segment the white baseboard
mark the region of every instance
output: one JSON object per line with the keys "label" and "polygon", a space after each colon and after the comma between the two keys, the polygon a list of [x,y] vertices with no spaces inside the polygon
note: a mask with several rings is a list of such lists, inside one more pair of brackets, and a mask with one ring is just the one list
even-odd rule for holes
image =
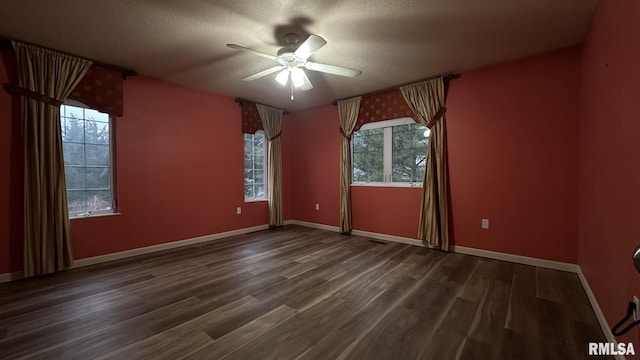
{"label": "white baseboard", "polygon": [[453,252],[464,254],[477,256],[499,260],[534,266],[556,270],[577,273],[580,269],[578,265],[574,264],[549,260],[524,256],[479,249],[459,246],[452,246]]}
{"label": "white baseboard", "polygon": [[266,224],[257,226],[208,235],[187,239],[160,244],[139,248],[108,254],[75,260],[72,268],[76,268],[96,264],[125,258],[180,247],[201,243],[224,238],[268,229],[270,227]]}
{"label": "white baseboard", "polygon": [[[420,240],[390,235],[359,230],[352,230],[352,235],[372,238],[381,240],[401,243],[419,246],[425,246]],[[309,222],[297,220],[288,220],[284,221],[284,225],[297,225],[306,227],[319,229],[336,232],[340,231],[340,227],[334,226]]]}
{"label": "white baseboard", "polygon": [[[75,260],[72,268],[77,268],[105,262],[146,254],[169,249],[211,241],[224,238],[268,229],[270,227],[266,224],[257,226],[208,235],[166,243],[139,248],[113,253],[92,257]],[[23,272],[18,272],[0,274],[0,283],[23,279]]]}
{"label": "white baseboard", "polygon": [[[551,269],[577,273],[579,270],[579,266],[575,264],[561,262],[543,259],[479,249],[459,246],[451,246],[453,252],[511,262]],[[352,235],[367,237],[380,240],[400,243],[424,247],[428,247],[423,241],[416,239],[353,229]],[[339,231],[339,227],[296,220],[288,220],[283,223],[287,225],[291,224],[337,232]]]}
{"label": "white baseboard", "polygon": [[297,225],[306,227],[319,229],[331,231],[335,232],[339,232],[340,231],[339,227],[335,226],[309,222],[296,220],[286,220],[285,222],[284,220],[284,225]]}
{"label": "white baseboard", "polygon": [[401,243],[406,244],[423,247],[428,247],[421,240],[403,237],[385,234],[370,232],[369,231],[357,230],[352,230],[352,235],[367,237],[380,240]]}

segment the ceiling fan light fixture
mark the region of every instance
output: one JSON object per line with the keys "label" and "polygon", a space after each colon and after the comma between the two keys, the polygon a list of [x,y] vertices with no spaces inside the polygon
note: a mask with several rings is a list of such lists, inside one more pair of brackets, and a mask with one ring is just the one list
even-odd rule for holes
{"label": "ceiling fan light fixture", "polygon": [[304,73],[302,69],[297,67],[291,70],[291,75],[294,86],[294,87],[298,88],[304,85]]}
{"label": "ceiling fan light fixture", "polygon": [[278,74],[275,79],[279,83],[283,86],[286,86],[287,82],[288,82],[289,76],[290,71],[288,69],[284,69],[279,73]]}
{"label": "ceiling fan light fixture", "polygon": [[280,64],[246,77],[241,80],[246,81],[253,81],[267,76],[277,72],[275,78],[277,82],[283,86],[289,86],[291,91],[291,98],[293,101],[293,93],[296,88],[302,91],[308,91],[314,88],[307,74],[307,70],[330,74],[347,77],[355,77],[362,73],[360,70],[339,66],[312,62],[308,60],[311,56],[327,44],[327,41],[320,36],[311,34],[307,38],[301,45],[297,45],[299,39],[297,34],[289,33],[284,36],[288,46],[282,48],[277,51],[277,56],[275,56],[249,48],[234,44],[227,44],[227,47],[260,56],[274,61]]}

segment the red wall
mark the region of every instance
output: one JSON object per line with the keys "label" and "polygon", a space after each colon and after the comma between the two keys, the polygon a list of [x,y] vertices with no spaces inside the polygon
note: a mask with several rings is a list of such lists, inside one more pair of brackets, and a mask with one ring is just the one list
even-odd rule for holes
{"label": "red wall", "polygon": [[[18,116],[19,100],[0,88],[0,231],[0,274],[22,269],[22,249],[21,238],[23,231],[23,205],[22,201],[23,187],[23,170],[22,165],[23,151],[21,127]],[[13,65],[13,61],[9,56],[8,52],[4,52],[0,58],[0,83],[15,82],[17,81],[14,75],[8,71],[9,64]]]}
{"label": "red wall", "polygon": [[[640,2],[633,0],[620,1],[603,1],[599,2],[582,50],[580,148],[579,172],[580,176],[578,261],[609,323],[614,324],[624,315],[627,303],[634,294],[640,296],[640,276],[632,265],[631,256],[634,249],[640,242],[640,93],[640,33],[637,26],[640,15]],[[638,340],[638,332],[630,337],[625,337],[625,341]]]}
{"label": "red wall", "polygon": [[[449,95],[447,112],[453,233],[457,245],[566,262],[576,263],[578,114],[579,70],[579,48],[570,48],[466,73],[452,83]],[[293,169],[300,174],[292,187],[294,219],[337,226],[339,222],[338,194],[339,124],[336,107],[328,105],[320,108],[295,113],[290,120],[288,132],[297,139],[294,145],[295,153],[290,155]],[[353,229],[413,238],[417,235],[420,201],[420,188],[403,188],[352,187]],[[313,211],[313,205],[319,198],[321,202],[330,200],[334,207],[321,206],[321,212]],[[490,218],[490,230],[482,230],[480,224],[482,217]]]}
{"label": "red wall", "polygon": [[421,188],[406,188],[355,186],[352,189],[352,223],[354,229],[411,238],[416,238],[418,230],[418,221],[420,209]]}
{"label": "red wall", "polygon": [[[285,189],[285,205],[289,205],[293,219],[338,227],[339,221],[339,149],[340,143],[337,107],[330,105],[296,112],[284,121],[282,138],[289,147],[283,149],[283,153],[287,153],[285,160],[288,164],[283,175],[288,185]],[[315,203],[320,204],[320,210],[315,210]]]}
{"label": "red wall", "polygon": [[[239,106],[231,99],[139,76],[130,78],[124,84],[125,116],[116,120],[116,149],[119,210],[122,215],[76,219],[71,221],[74,256],[78,259],[264,224],[268,222],[267,202],[244,203],[243,186],[243,138],[241,130]],[[22,180],[21,154],[14,145],[20,140],[19,119],[11,114],[15,110],[8,95],[0,91],[0,143],[11,150],[0,152],[0,195],[4,200],[0,212],[0,273],[20,270],[22,223],[18,224],[22,210],[21,184]],[[0,83],[6,76],[4,67],[0,67]],[[242,207],[242,215],[236,215],[237,206]],[[12,216],[3,216],[10,208]]]}
{"label": "red wall", "polygon": [[[579,76],[579,48],[569,48],[465,73],[459,79],[452,82],[447,105],[449,164],[455,245],[572,263],[576,263],[577,187]],[[481,218],[488,218],[490,222],[489,230],[481,230]]]}

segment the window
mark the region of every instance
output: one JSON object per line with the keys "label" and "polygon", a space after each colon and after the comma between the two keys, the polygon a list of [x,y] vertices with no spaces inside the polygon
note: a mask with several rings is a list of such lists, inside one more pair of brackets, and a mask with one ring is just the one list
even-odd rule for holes
{"label": "window", "polygon": [[266,148],[267,142],[264,132],[259,131],[254,134],[244,134],[244,181],[245,201],[249,201],[266,200],[266,189],[267,184],[266,179]]}
{"label": "window", "polygon": [[359,185],[369,184],[376,185],[420,186],[423,180],[426,158],[426,148],[429,136],[429,130],[424,126],[415,122],[410,117],[364,124],[359,131],[353,133],[352,140],[352,157],[353,173],[352,184]]}
{"label": "window", "polygon": [[78,102],[66,101],[60,108],[65,175],[69,213],[71,217],[100,213],[113,213],[115,209],[114,180],[113,173],[113,120],[111,116],[85,107]]}

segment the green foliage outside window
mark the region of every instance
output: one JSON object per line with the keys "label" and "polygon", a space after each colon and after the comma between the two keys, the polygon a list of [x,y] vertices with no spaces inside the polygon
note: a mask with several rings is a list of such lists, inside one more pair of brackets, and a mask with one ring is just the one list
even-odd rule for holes
{"label": "green foliage outside window", "polygon": [[266,199],[266,169],[265,165],[266,155],[266,138],[263,132],[258,132],[254,134],[244,134],[244,179],[245,199],[250,201],[253,200]]}
{"label": "green foliage outside window", "polygon": [[110,120],[109,115],[93,110],[69,105],[61,105],[61,124],[65,170],[65,177],[69,212],[73,215],[86,212],[112,210],[113,203],[111,171],[110,126]]}
{"label": "green foliage outside window", "polygon": [[[414,123],[360,130],[353,133],[352,141],[353,183],[397,182],[418,184],[422,183],[425,167],[426,151],[428,139],[428,130],[422,125]],[[385,136],[390,137],[385,147]],[[388,164],[385,164],[385,154],[387,154]]]}

